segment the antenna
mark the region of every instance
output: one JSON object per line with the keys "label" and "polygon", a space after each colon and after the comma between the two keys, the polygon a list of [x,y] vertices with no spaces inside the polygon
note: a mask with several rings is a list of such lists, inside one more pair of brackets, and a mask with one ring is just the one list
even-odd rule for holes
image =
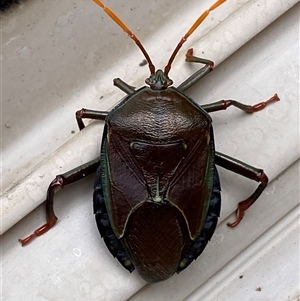
{"label": "antenna", "polygon": [[[207,17],[210,13],[212,11],[218,7],[227,0],[218,0],[207,10],[203,12],[180,41],[172,54],[164,70],[164,74],[167,76],[171,68],[171,66],[178,52],[182,46],[188,38],[198,27]],[[152,62],[147,52],[139,40],[130,30],[119,18],[118,16],[107,7],[99,0],[92,0],[97,4],[108,14],[110,18],[114,20],[129,36],[133,40],[134,40],[137,45],[140,49],[144,55],[146,60],[147,60],[151,75],[155,74],[155,67]]]}
{"label": "antenna", "polygon": [[137,45],[140,49],[144,55],[146,60],[147,60],[151,75],[155,73],[155,67],[152,62],[147,52],[139,40],[130,30],[119,18],[118,16],[102,3],[102,1],[98,0],[92,0],[101,7],[109,16],[112,19],[127,33],[132,40],[134,40]]}
{"label": "antenna", "polygon": [[191,27],[188,31],[182,38],[175,49],[170,58],[164,70],[165,75],[169,75],[168,74],[171,68],[171,65],[178,52],[182,46],[186,41],[188,38],[198,27],[206,18],[209,14],[209,13],[225,2],[227,0],[218,0],[207,10],[203,12],[200,16]]}

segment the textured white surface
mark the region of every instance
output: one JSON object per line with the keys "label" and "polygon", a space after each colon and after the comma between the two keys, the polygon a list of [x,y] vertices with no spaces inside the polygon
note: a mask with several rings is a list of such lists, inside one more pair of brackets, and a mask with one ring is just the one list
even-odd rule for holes
{"label": "textured white surface", "polygon": [[[59,221],[51,231],[22,250],[16,240],[28,234],[44,221],[44,206],[38,208],[2,236],[3,287],[3,300],[128,300],[220,300],[290,300],[297,297],[299,280],[299,243],[298,239],[299,167],[299,149],[299,48],[298,6],[292,9],[217,67],[215,71],[187,92],[200,103],[208,103],[224,98],[234,98],[246,103],[256,103],[278,92],[281,101],[254,115],[246,115],[233,108],[213,115],[217,149],[259,167],[264,168],[272,181],[261,198],[248,212],[241,225],[232,231],[225,226],[226,220],[233,220],[237,202],[252,192],[256,185],[225,170],[220,170],[223,194],[222,213],[216,233],[202,256],[185,271],[165,282],[154,286],[146,285],[135,272],[130,275],[111,256],[98,234],[92,214],[91,201],[93,176],[66,189],[57,195],[55,206]],[[66,144],[58,157],[48,155],[69,138],[71,130],[77,131],[73,112],[82,107],[106,110],[124,95],[111,87],[111,80],[117,76],[138,87],[143,83],[137,80],[148,75],[147,67],[139,68],[138,64],[142,59],[132,42],[92,3],[77,1],[52,1],[53,5],[33,1],[23,4],[14,15],[3,18],[3,71],[3,91],[2,120],[4,175],[3,188],[7,190],[16,180],[12,202],[17,201],[12,208],[16,221],[24,214],[18,202],[24,202],[29,211],[42,201],[47,187],[54,176],[96,156],[99,146],[91,142],[93,134],[99,142],[102,125],[95,123]],[[195,18],[191,17],[211,4],[206,0],[197,11],[195,2],[176,1],[167,6],[167,2],[153,3],[146,9],[128,2],[121,9],[108,2],[132,29],[140,27],[138,34],[153,57],[154,63],[161,67],[177,42]],[[198,68],[183,63],[184,52],[215,22],[226,15],[235,14],[237,33],[232,36],[233,27],[227,19],[218,30],[224,30],[224,34],[214,36],[195,47],[195,51],[220,63],[231,46],[234,50],[247,33],[242,27],[243,23],[261,28],[259,21],[267,19],[275,6],[277,11],[299,1],[233,1],[227,1],[205,24],[186,45],[170,74],[177,84]],[[19,194],[19,184],[31,169],[34,176],[26,187],[26,193]],[[261,10],[257,12],[245,23],[245,15],[260,6]],[[34,169],[35,163],[48,158],[40,167]],[[161,22],[159,34],[154,22]],[[21,25],[25,13],[30,17]],[[245,10],[240,11],[235,9],[244,5]],[[163,7],[167,13],[160,12]]]}

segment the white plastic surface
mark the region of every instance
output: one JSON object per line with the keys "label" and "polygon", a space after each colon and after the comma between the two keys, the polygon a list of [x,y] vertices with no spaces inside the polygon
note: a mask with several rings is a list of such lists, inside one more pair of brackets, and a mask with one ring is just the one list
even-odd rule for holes
{"label": "white plastic surface", "polygon": [[[107,250],[96,229],[91,206],[93,176],[61,191],[55,198],[55,210],[60,220],[52,230],[22,249],[16,241],[44,222],[44,206],[40,206],[2,236],[3,300],[184,300],[291,300],[299,295],[299,242],[298,237],[299,215],[299,101],[299,4],[272,24],[223,63],[212,73],[187,92],[194,99],[200,103],[207,103],[231,97],[245,103],[253,104],[268,98],[277,92],[282,100],[253,115],[247,115],[234,108],[213,114],[216,145],[218,150],[256,166],[264,168],[272,182],[258,201],[247,213],[243,223],[233,230],[226,227],[225,223],[233,218],[237,203],[252,192],[256,184],[220,168],[223,201],[220,222],[212,241],[198,260],[182,273],[165,282],[155,285],[145,285],[136,272],[130,274],[120,266]],[[64,144],[72,136],[71,131],[77,129],[73,112],[82,107],[107,110],[125,95],[111,86],[112,78],[119,77],[132,85],[141,86],[148,73],[147,67],[138,67],[143,58],[130,40],[92,3],[81,1],[48,2],[28,1],[3,18],[3,72],[2,115],[3,193],[8,199],[2,198],[2,227],[6,230],[24,215],[24,207],[29,212],[42,202],[48,185],[55,175],[97,156],[103,124],[96,122]],[[229,1],[214,12],[186,43],[170,74],[176,85],[199,68],[183,62],[184,52],[193,45],[195,53],[219,63],[243,43],[253,37],[246,31],[254,26],[258,32],[263,27],[260,22],[273,19],[297,1]],[[212,1],[202,1],[198,8],[197,1],[155,2],[147,3],[147,7],[127,1],[123,7],[116,3],[107,2],[142,40],[158,68],[163,67],[174,46],[201,11],[210,5]],[[204,42],[196,42],[201,35],[227,16],[232,16],[203,38]],[[65,145],[54,155],[49,155],[61,144]],[[33,174],[25,181],[28,171]]]}

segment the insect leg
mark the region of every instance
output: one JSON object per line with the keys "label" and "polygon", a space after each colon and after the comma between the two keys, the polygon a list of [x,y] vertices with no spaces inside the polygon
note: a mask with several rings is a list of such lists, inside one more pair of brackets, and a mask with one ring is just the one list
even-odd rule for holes
{"label": "insect leg", "polygon": [[223,100],[209,104],[204,105],[200,106],[208,113],[217,111],[222,110],[226,110],[229,106],[233,106],[238,108],[249,114],[259,111],[263,109],[269,104],[280,100],[277,94],[273,94],[275,95],[265,101],[258,103],[254,105],[246,105],[234,100]]}
{"label": "insect leg", "polygon": [[133,94],[135,91],[135,87],[129,85],[125,82],[119,78],[115,78],[113,82],[115,83],[113,84],[128,95]]}
{"label": "insect leg", "polygon": [[188,62],[192,62],[205,64],[205,66],[200,69],[192,75],[176,88],[183,92],[192,86],[200,80],[214,69],[214,63],[211,61],[206,59],[200,58],[193,56],[193,50],[192,48],[187,51],[186,56],[186,61]]}
{"label": "insect leg", "polygon": [[97,169],[100,163],[100,158],[91,161],[85,164],[79,166],[63,174],[57,176],[50,184],[47,191],[46,206],[46,223],[33,232],[33,233],[24,239],[19,239],[22,245],[23,246],[27,244],[36,237],[43,234],[53,227],[57,220],[57,218],[54,212],[53,204],[54,198],[54,194],[59,190],[66,186],[79,180],[92,173],[96,172]]}
{"label": "insect leg", "polygon": [[233,227],[237,226],[243,218],[245,212],[257,199],[261,194],[265,188],[268,182],[268,178],[262,169],[259,169],[224,154],[216,152],[215,163],[220,166],[231,171],[243,176],[249,179],[254,180],[259,183],[257,189],[246,199],[240,202],[239,202],[237,210],[237,216],[236,221],[231,223],[227,223],[228,226]]}
{"label": "insect leg", "polygon": [[[77,111],[75,115],[76,115],[76,118],[79,129],[82,130],[85,126],[82,119],[84,118],[88,118],[96,120],[102,120],[104,121],[109,112],[105,111],[99,111],[82,108],[82,109]],[[115,78],[117,79],[114,79],[114,85],[120,89],[128,95],[134,93],[135,91],[134,87],[131,86],[126,83],[119,78]]]}
{"label": "insect leg", "polygon": [[104,111],[99,111],[82,108],[82,109],[77,111],[75,114],[79,129],[82,130],[84,127],[85,129],[85,124],[84,124],[82,119],[84,118],[88,118],[96,120],[105,120],[106,116],[107,116],[108,112]]}

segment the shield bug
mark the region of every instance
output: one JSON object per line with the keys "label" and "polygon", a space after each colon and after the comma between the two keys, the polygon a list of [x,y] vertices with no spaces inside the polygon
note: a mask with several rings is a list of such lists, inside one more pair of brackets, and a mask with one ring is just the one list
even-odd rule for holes
{"label": "shield bug", "polygon": [[215,151],[212,123],[209,113],[234,106],[248,113],[253,113],[280,99],[275,95],[267,100],[252,106],[232,100],[224,100],[200,106],[184,93],[190,87],[213,70],[214,65],[212,61],[194,56],[192,49],[188,50],[185,60],[205,65],[176,88],[172,86],[172,81],[168,76],[173,60],[185,41],[213,10],[227,0],[218,0],[200,16],[180,41],[171,56],[164,70],[156,70],[148,54],[138,39],[116,15],[99,0],[94,0],[135,42],[144,55],[149,67],[150,75],[146,80],[147,85],[139,89],[135,89],[120,79],[115,79],[114,84],[128,95],[109,112],[83,109],[75,113],[80,130],[84,128],[83,117],[105,121],[100,158],[94,160],[56,177],[51,183],[48,189],[46,203],[47,222],[31,235],[20,241],[24,245],[49,230],[57,220],[53,208],[53,199],[55,191],[82,178],[86,175],[96,171],[96,177],[94,187],[94,211],[98,228],[109,250],[130,273],[136,268],[140,275],[148,282],[160,282],[183,270],[200,255],[212,236],[216,227],[220,211],[220,184],[216,164],[259,183],[252,195],[238,204],[236,221],[227,225],[235,228],[242,219],[244,213],[256,200],[267,185],[268,179],[263,170],[253,167],[224,154]]}

